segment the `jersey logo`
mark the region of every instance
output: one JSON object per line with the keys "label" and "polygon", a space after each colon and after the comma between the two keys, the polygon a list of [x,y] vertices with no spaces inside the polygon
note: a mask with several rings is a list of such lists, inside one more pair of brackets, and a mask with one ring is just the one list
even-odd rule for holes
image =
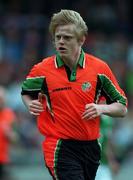
{"label": "jersey logo", "polygon": [[61,87],[63,88],[59,88],[53,89],[53,92],[66,90],[71,90],[73,88],[71,87]]}
{"label": "jersey logo", "polygon": [[83,92],[88,92],[90,90],[91,86],[92,85],[88,82],[84,82],[81,87]]}

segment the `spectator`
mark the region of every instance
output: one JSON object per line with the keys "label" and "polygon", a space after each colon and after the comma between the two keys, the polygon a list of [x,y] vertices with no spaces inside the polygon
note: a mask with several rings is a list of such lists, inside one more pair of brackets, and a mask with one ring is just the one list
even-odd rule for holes
{"label": "spectator", "polygon": [[13,142],[15,142],[17,137],[14,131],[13,130],[13,124],[15,121],[15,113],[10,108],[6,107],[6,101],[5,103],[6,95],[6,89],[5,91],[4,87],[0,86],[0,180],[10,179],[8,178],[10,177],[6,177],[9,175],[7,171],[7,165],[9,164],[10,160],[10,156],[9,152],[10,148],[10,144]]}

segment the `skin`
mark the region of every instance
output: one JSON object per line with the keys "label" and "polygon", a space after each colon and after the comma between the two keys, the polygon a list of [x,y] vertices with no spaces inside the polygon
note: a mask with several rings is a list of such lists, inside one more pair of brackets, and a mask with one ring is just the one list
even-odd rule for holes
{"label": "skin", "polygon": [[[80,55],[82,45],[83,45],[85,40],[85,36],[84,36],[79,39],[76,35],[75,30],[76,26],[72,24],[69,24],[65,25],[61,25],[57,26],[56,31],[55,29],[54,44],[56,49],[60,55],[61,58],[68,67],[72,70],[72,68],[76,65]],[[91,104],[86,104],[85,109],[85,110],[82,115],[81,113],[81,117],[83,120],[87,120],[95,118],[101,115],[101,114],[105,114],[111,116],[117,117],[121,117],[125,116],[127,112],[127,108],[123,105],[119,103],[113,103],[109,105],[105,104],[99,104],[89,103]],[[31,98],[29,96],[25,95],[24,94],[22,98],[25,104],[28,108],[30,113],[37,116],[43,111],[44,111],[42,103],[43,98],[44,98],[42,94],[40,92],[37,100],[31,100]]]}
{"label": "skin", "polygon": [[30,96],[26,95],[24,95],[23,94],[22,99],[24,103],[28,109],[30,113],[31,114],[36,116],[40,115],[40,113],[44,111],[43,104],[42,105],[43,98],[44,98],[42,93],[39,93],[38,95],[38,99],[34,100],[31,99]]}
{"label": "skin", "polygon": [[79,41],[77,37],[76,38],[75,27],[76,29],[75,25],[71,24],[67,24],[69,25],[63,25],[57,26],[56,30],[55,31],[55,47],[56,49],[59,53],[61,57],[61,58],[67,66],[71,69],[73,68],[73,67],[77,62],[79,58],[81,50],[81,48],[85,40],[85,39],[84,35]]}

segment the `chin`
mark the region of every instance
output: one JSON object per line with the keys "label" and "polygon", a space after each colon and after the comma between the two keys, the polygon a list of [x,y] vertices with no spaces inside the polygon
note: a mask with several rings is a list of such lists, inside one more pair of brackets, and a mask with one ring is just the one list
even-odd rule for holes
{"label": "chin", "polygon": [[60,57],[63,58],[69,57],[65,54],[60,53]]}

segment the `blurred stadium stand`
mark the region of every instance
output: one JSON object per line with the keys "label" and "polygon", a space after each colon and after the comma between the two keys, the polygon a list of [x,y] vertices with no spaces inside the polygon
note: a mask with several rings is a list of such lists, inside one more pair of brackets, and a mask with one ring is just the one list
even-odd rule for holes
{"label": "blurred stadium stand", "polygon": [[[84,0],[86,1],[78,0],[58,0],[58,2],[53,0],[40,0],[36,1],[28,0],[1,0],[0,3],[0,66],[0,85],[7,87],[8,93],[7,104],[16,112],[18,124],[16,130],[20,138],[20,141],[16,147],[13,146],[11,150],[11,158],[12,162],[10,168],[11,173],[16,180],[35,180],[33,179],[42,180],[50,180],[48,173],[43,164],[43,158],[40,145],[42,138],[36,128],[36,123],[34,118],[29,115],[21,101],[20,93],[21,91],[21,84],[32,65],[40,61],[45,57],[54,53],[54,50],[51,44],[51,40],[48,31],[48,26],[51,15],[61,9],[67,8],[75,10],[80,13],[87,23],[89,30],[88,36],[84,48],[88,52],[99,57],[109,63],[121,86],[126,92],[129,102],[129,111],[128,115],[124,120],[120,119],[117,119],[113,134],[112,141],[116,147],[116,154],[121,164],[121,168],[120,172],[116,178],[116,180],[130,180],[130,177],[133,177],[132,171],[129,164],[133,164],[133,159],[131,159],[133,152],[133,91],[133,25],[132,21],[133,13],[133,2],[130,0]],[[129,165],[128,172],[127,171],[127,165]]]}

